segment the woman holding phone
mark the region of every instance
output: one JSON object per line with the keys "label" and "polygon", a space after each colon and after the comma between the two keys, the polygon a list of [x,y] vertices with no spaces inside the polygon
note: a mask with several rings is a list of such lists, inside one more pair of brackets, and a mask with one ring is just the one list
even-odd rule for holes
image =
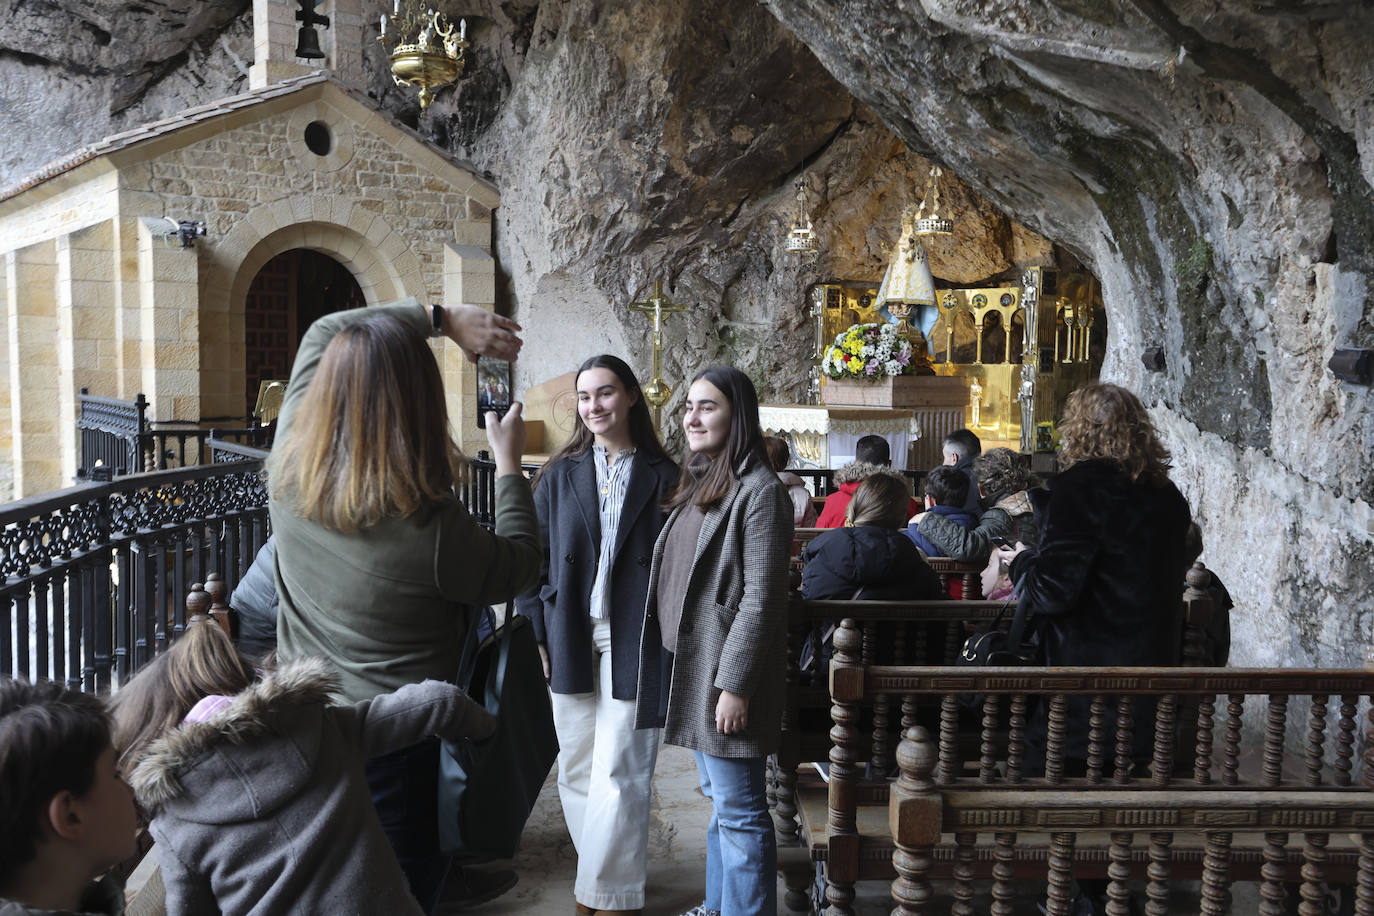
{"label": "woman holding phone", "polygon": [[695,750],[703,794],[712,799],[714,811],[708,827],[705,901],[690,912],[694,916],[776,913],[776,844],[765,796],[765,760],[778,746],[784,687],[788,557],[792,535],[792,503],[764,453],[755,388],[746,375],[731,366],[712,366],[697,375],[688,391],[684,427],[691,459],[666,505],[671,513],[655,547],[642,637],[637,723],[644,726],[663,722],[664,741]]}
{"label": "woman holding phone", "polygon": [[[472,305],[423,306],[413,298],[395,304],[332,313],[314,321],[301,342],[279,416],[276,444],[267,462],[279,603],[278,648],[282,660],[321,655],[340,675],[342,697],[352,704],[428,679],[451,680],[457,672],[470,606],[506,601],[529,589],[538,575],[540,541],[531,494],[519,466],[526,435],[518,402],[504,418],[487,415],[486,434],[495,460],[495,533],[480,527],[454,493],[465,462],[450,427],[441,375],[428,337],[448,336],[473,360],[480,354],[511,360],[519,351],[518,324]],[[422,910],[433,910],[451,863],[440,849],[436,805],[440,746],[434,738],[369,760],[365,768],[374,806]],[[515,875],[464,869],[459,892],[469,905],[497,896],[515,883]]]}
{"label": "woman holding phone", "polygon": [[552,691],[554,719],[560,747],[558,787],[568,828],[579,858],[574,892],[578,914],[636,913],[644,907],[651,781],[659,740],[658,729],[635,730],[634,719],[640,640],[651,553],[666,516],[659,504],[678,479],[679,469],[660,444],[637,378],[623,359],[601,354],[583,362],[576,377],[578,423],[567,443],[544,465],[535,480],[534,499],[545,546],[539,588],[518,600],[517,611],[531,619]]}

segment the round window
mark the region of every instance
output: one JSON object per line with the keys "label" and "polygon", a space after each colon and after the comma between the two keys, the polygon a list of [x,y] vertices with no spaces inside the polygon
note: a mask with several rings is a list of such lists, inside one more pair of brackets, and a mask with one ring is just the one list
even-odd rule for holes
{"label": "round window", "polygon": [[314,121],[307,125],[304,131],[304,140],[307,147],[312,153],[322,157],[328,155],[333,147],[333,138],[328,125],[321,121]]}

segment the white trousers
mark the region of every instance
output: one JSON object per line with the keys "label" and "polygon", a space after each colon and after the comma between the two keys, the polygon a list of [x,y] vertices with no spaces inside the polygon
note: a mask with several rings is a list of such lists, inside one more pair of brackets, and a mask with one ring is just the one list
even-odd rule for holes
{"label": "white trousers", "polygon": [[644,908],[651,781],[660,739],[660,729],[634,730],[635,701],[613,699],[610,620],[593,620],[593,691],[585,694],[552,694],[554,721],[560,745],[558,787],[568,829],[579,857],[574,891],[577,902],[594,909],[615,910]]}

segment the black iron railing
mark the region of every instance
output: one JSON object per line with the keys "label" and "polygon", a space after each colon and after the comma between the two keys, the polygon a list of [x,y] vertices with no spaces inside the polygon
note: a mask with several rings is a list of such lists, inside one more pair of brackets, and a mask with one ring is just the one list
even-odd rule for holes
{"label": "black iron railing", "polygon": [[5,607],[4,630],[0,635],[0,674],[50,679],[92,691],[103,691],[122,681],[185,629],[185,594],[211,571],[221,572],[231,592],[268,536],[267,494],[260,475],[261,459],[126,476],[107,482],[86,484],[0,506],[0,606]]}
{"label": "black iron railing", "polygon": [[141,392],[132,402],[92,395],[83,387],[79,395],[78,436],[81,446],[77,474],[79,480],[99,480],[147,471],[211,464],[213,458],[209,440],[216,439],[261,448],[270,447],[274,426],[261,427],[252,419],[247,426],[228,428],[209,428],[207,422],[151,421],[147,419],[148,402]]}
{"label": "black iron railing", "polygon": [[[458,488],[458,496],[470,513],[479,524],[489,529],[495,529],[495,463],[490,458],[489,453],[484,450],[478,452],[476,457],[469,459],[468,481]],[[542,465],[535,463],[522,463],[521,470],[526,478],[532,478]]]}

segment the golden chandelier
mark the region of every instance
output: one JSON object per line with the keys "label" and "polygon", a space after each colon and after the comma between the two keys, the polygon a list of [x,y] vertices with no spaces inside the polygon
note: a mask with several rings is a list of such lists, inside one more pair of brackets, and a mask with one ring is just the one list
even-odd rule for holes
{"label": "golden chandelier", "polygon": [[466,61],[465,50],[471,45],[466,39],[466,20],[460,20],[457,30],[445,14],[422,5],[421,0],[395,0],[392,14],[382,13],[379,40],[384,47],[390,42],[394,42],[390,55],[393,79],[397,86],[412,85],[420,88],[418,99],[423,113],[434,99],[434,90],[454,83],[462,76]]}

